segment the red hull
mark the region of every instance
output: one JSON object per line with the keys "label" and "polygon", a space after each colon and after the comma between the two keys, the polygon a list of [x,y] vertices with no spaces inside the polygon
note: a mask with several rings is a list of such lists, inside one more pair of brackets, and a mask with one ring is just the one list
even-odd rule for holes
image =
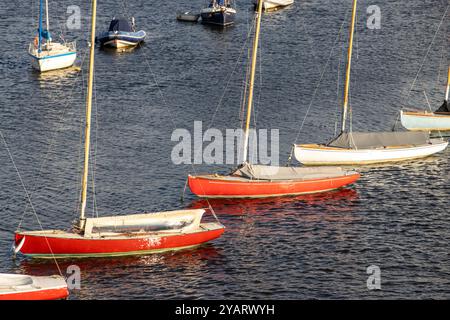
{"label": "red hull", "polygon": [[188,176],[189,187],[194,194],[200,197],[221,198],[258,198],[296,195],[322,192],[340,188],[354,182],[360,178],[360,173],[337,177],[321,179],[306,180],[272,181],[250,180],[246,181],[228,180],[219,178],[200,176]]}
{"label": "red hull", "polygon": [[15,238],[16,247],[20,244],[22,239],[26,238],[19,251],[24,254],[39,257],[51,257],[54,255],[57,257],[89,257],[112,256],[144,254],[168,250],[180,249],[186,247],[196,246],[219,237],[224,232],[224,228],[213,229],[213,230],[182,234],[162,236],[157,238],[153,237],[139,237],[114,239],[108,238],[109,239],[101,238],[97,239],[87,238],[74,234],[72,237],[66,233],[62,235],[48,233],[43,235],[28,233],[16,233]]}
{"label": "red hull", "polygon": [[36,290],[25,292],[20,292],[4,294],[0,294],[0,300],[53,300],[64,299],[68,297],[69,293],[67,288],[56,288],[54,289]]}

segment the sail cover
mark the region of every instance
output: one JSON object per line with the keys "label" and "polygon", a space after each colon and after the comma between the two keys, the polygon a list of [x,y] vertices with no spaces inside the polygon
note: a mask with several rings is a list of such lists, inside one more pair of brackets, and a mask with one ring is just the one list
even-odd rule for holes
{"label": "sail cover", "polygon": [[338,167],[316,167],[312,168],[300,167],[284,167],[261,165],[256,165],[245,163],[237,169],[230,175],[240,177],[258,180],[283,180],[316,179],[341,176],[346,175],[346,171]]}
{"label": "sail cover", "polygon": [[450,113],[450,109],[449,108],[448,103],[447,101],[443,101],[445,102],[434,112],[445,113]]}
{"label": "sail cover", "polygon": [[429,143],[429,134],[426,132],[350,132],[344,132],[327,144],[327,146],[334,147],[352,149],[372,149],[392,146],[415,145],[423,145]]}
{"label": "sail cover", "polygon": [[119,18],[120,19],[113,19],[110,24],[109,29],[109,31],[117,31],[132,32],[131,26],[127,20]]}

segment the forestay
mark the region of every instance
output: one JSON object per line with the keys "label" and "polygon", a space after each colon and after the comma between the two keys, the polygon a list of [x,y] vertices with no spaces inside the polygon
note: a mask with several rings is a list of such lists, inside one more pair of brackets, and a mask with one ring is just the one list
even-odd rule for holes
{"label": "forestay", "polygon": [[327,144],[327,146],[332,147],[352,149],[373,149],[397,146],[415,146],[424,145],[430,143],[429,138],[429,133],[425,132],[349,132],[344,132]]}

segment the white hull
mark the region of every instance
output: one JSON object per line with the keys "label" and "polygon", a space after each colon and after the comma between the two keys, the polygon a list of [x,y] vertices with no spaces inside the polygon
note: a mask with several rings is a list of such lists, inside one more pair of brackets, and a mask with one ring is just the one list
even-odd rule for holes
{"label": "white hull", "polygon": [[32,67],[37,70],[41,72],[43,72],[60,69],[71,67],[74,63],[76,59],[76,54],[72,54],[72,55],[61,56],[57,57],[52,57],[44,59],[40,59],[35,57],[32,57]]}
{"label": "white hull", "polygon": [[[266,11],[274,11],[279,9],[293,4],[294,2],[294,0],[265,0],[263,3],[263,9]],[[258,1],[257,0],[253,0],[253,2],[255,5],[256,6]]]}
{"label": "white hull", "polygon": [[66,45],[58,43],[50,43],[45,46],[40,53],[33,45],[30,45],[29,52],[31,59],[31,64],[33,68],[41,72],[43,72],[60,69],[71,67],[74,63],[76,59],[76,51],[74,43],[70,43]]}
{"label": "white hull", "polygon": [[104,46],[108,46],[113,48],[117,48],[117,49],[134,47],[138,45],[138,43],[136,42],[128,42],[130,41],[119,40],[115,39],[115,40],[108,41],[104,43]]}
{"label": "white hull", "polygon": [[431,144],[409,147],[382,148],[378,149],[361,149],[357,150],[353,149],[337,148],[315,145],[296,145],[294,151],[294,155],[297,161],[305,165],[352,165],[367,164],[391,162],[395,162],[420,158],[426,157],[444,150],[449,143],[441,140],[436,140]]}
{"label": "white hull", "polygon": [[450,115],[430,113],[431,112],[408,112],[401,110],[401,122],[402,126],[409,130],[414,131],[450,131]]}

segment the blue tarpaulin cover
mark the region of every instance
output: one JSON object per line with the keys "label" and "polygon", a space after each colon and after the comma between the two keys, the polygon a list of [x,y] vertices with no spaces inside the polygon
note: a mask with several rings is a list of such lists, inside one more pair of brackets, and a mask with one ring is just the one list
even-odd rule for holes
{"label": "blue tarpaulin cover", "polygon": [[133,32],[133,31],[128,21],[124,19],[113,19],[110,24],[109,29],[109,31],[116,31]]}

